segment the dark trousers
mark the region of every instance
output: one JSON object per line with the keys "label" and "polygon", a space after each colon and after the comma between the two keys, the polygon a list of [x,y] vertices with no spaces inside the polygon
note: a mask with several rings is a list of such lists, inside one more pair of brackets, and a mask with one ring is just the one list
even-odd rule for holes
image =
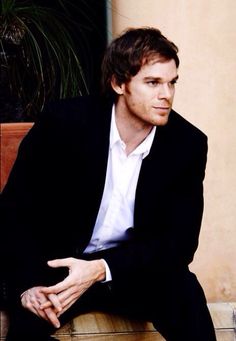
{"label": "dark trousers", "polygon": [[[60,318],[62,325],[70,320],[78,314],[88,312],[92,310],[98,310],[122,314],[129,317],[146,319],[152,322],[154,326],[163,336],[168,341],[216,341],[215,333],[212,321],[208,310],[204,293],[195,275],[188,271],[165,275],[165,281],[161,276],[158,279],[158,274],[154,277],[146,277],[147,274],[140,279],[127,280],[116,286],[115,284],[110,287],[108,284],[100,283],[96,284],[91,288],[65,313]],[[10,326],[6,341],[46,341],[53,340],[49,337],[55,330],[49,323],[39,318],[34,314],[24,309],[18,304],[10,308]]]}

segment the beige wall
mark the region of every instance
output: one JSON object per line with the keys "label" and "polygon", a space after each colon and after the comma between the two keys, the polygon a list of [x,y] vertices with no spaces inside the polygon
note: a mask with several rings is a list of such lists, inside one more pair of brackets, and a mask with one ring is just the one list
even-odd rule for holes
{"label": "beige wall", "polygon": [[177,88],[174,108],[205,132],[209,138],[209,149],[207,169],[205,183],[205,208],[200,241],[200,245],[191,268],[196,272],[205,290],[209,301],[236,300],[236,0],[230,0],[129,0],[113,0],[113,32],[115,36],[128,26],[154,26],[160,28],[162,33],[175,42],[179,46],[181,63],[179,72],[180,78]]}

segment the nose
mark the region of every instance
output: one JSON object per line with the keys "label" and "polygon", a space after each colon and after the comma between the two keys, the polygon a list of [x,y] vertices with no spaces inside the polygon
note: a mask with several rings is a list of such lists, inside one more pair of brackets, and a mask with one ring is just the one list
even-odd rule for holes
{"label": "nose", "polygon": [[158,98],[161,99],[171,99],[173,92],[168,83],[162,83],[164,84],[160,84],[158,91]]}

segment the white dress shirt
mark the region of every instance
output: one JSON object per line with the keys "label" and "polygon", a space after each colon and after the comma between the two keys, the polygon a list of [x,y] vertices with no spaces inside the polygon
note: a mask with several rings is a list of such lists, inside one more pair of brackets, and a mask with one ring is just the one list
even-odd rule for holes
{"label": "white dress shirt", "polygon": [[[116,246],[126,238],[126,233],[127,229],[133,226],[133,220],[135,193],[142,160],[148,155],[155,135],[156,127],[154,127],[149,134],[141,144],[137,146],[135,150],[127,156],[125,151],[126,147],[125,143],[121,139],[115,121],[115,107],[113,105],[110,134],[110,144],[104,191],[94,229],[91,239],[84,252],[91,253]],[[105,261],[106,269],[106,280],[112,279],[107,265]]]}

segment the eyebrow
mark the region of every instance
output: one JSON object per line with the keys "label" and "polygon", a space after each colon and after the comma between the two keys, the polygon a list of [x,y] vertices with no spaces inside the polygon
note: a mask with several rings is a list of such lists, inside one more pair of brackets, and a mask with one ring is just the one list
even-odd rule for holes
{"label": "eyebrow", "polygon": [[[160,77],[148,76],[146,77],[144,77],[144,79],[145,81],[150,80],[161,81],[164,79]],[[170,80],[170,82],[175,81],[177,81],[179,79],[179,75],[177,75],[177,76]]]}

